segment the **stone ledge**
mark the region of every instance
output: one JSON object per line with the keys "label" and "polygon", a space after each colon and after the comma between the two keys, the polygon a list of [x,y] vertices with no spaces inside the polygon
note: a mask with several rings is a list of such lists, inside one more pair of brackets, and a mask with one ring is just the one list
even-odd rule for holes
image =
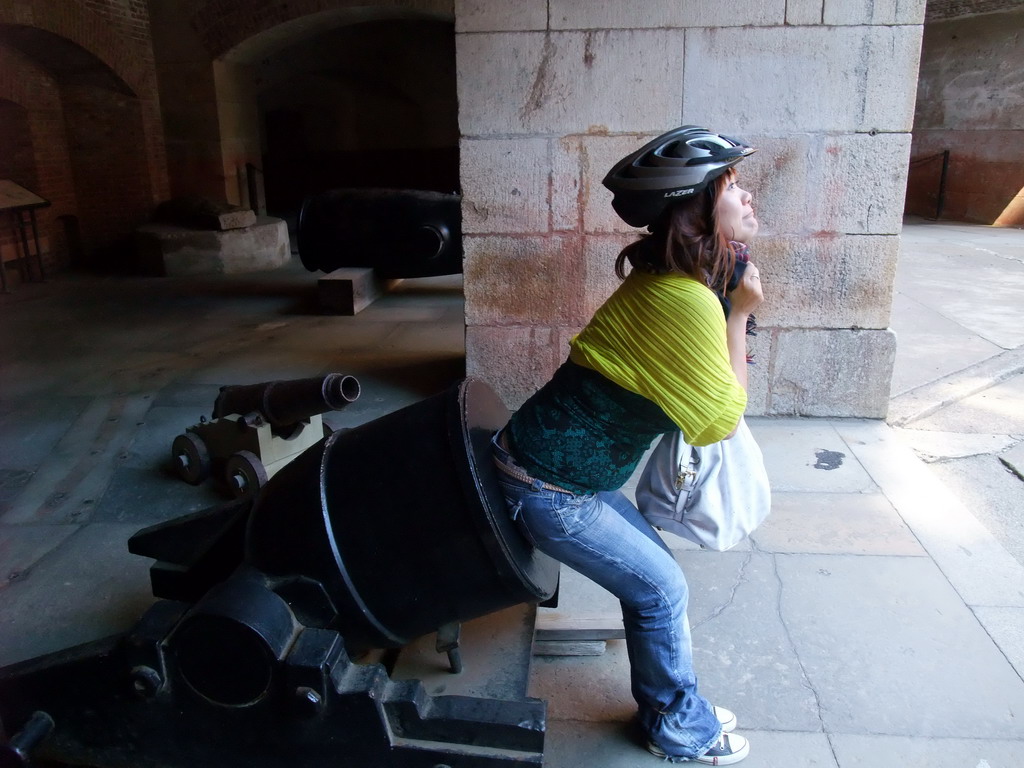
{"label": "stone ledge", "polygon": [[135,247],[139,263],[147,273],[168,276],[178,276],[208,274],[233,274],[272,269],[285,265],[290,259],[289,239],[286,221],[271,217],[258,217],[252,226],[221,231],[199,230],[168,224],[153,223],[144,225],[135,230]]}

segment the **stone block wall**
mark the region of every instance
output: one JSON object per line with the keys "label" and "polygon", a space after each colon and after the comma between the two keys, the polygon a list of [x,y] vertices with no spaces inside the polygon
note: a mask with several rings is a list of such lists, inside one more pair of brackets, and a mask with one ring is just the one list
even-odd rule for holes
{"label": "stone block wall", "polygon": [[708,0],[598,0],[529,0],[511,5],[500,0],[460,0],[455,3],[460,113],[468,373],[491,382],[510,407],[516,407],[548,378],[567,353],[567,344],[617,283],[612,271],[616,253],[637,234],[616,217],[600,180],[615,161],[656,135],[681,124],[694,123],[746,139],[760,150],[740,166],[741,183],[753,192],[762,230],[752,252],[764,275],[767,301],[759,315],[760,333],[754,340],[749,413],[881,417],[886,411],[896,338],[888,328],[909,153],[924,1],[744,0],[727,4]]}
{"label": "stone block wall", "polygon": [[[1004,2],[986,14],[935,19],[926,26],[923,41],[906,209],[910,213],[934,218],[940,212],[939,197],[943,151],[950,151],[941,218],[1001,226],[1024,227],[1024,150],[1024,91],[1021,87],[1024,53],[1021,38],[1024,27],[1024,5]],[[992,4],[981,6],[989,11]]]}

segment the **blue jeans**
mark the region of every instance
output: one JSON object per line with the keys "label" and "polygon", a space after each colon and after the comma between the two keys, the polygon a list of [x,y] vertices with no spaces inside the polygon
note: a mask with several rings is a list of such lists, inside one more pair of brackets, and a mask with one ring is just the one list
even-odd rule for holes
{"label": "blue jeans", "polygon": [[[631,691],[638,705],[638,720],[650,738],[670,756],[690,760],[705,753],[719,738],[722,728],[709,703],[698,692],[692,660],[690,631],[686,611],[689,590],[682,572],[664,541],[620,491],[583,495],[542,489],[542,481],[523,482],[499,470],[497,475],[512,517],[535,547],[589,578],[615,595],[620,600],[631,672]],[[498,460],[526,474],[496,441],[493,447]]]}

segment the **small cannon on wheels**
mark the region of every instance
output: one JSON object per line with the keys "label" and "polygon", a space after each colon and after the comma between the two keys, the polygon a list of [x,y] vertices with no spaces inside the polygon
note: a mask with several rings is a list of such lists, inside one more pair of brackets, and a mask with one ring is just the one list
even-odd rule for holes
{"label": "small cannon on wheels", "polygon": [[211,421],[203,419],[175,438],[172,444],[172,463],[175,473],[186,482],[197,486],[212,475],[222,477],[232,495],[238,497],[255,494],[278,471],[296,456],[322,439],[331,430],[323,424],[321,414],[346,407],[360,396],[360,385],[354,376],[332,373],[322,377],[269,382],[251,385],[222,387],[214,405]]}

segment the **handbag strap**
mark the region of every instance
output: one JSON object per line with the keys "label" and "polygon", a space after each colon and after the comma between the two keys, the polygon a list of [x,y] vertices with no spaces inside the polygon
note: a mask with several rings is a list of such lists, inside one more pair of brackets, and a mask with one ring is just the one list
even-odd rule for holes
{"label": "handbag strap", "polygon": [[681,453],[676,476],[674,483],[674,487],[677,492],[681,492],[686,486],[687,480],[689,480],[691,485],[696,481],[697,473],[695,467],[698,457],[695,447],[686,444],[687,449]]}

